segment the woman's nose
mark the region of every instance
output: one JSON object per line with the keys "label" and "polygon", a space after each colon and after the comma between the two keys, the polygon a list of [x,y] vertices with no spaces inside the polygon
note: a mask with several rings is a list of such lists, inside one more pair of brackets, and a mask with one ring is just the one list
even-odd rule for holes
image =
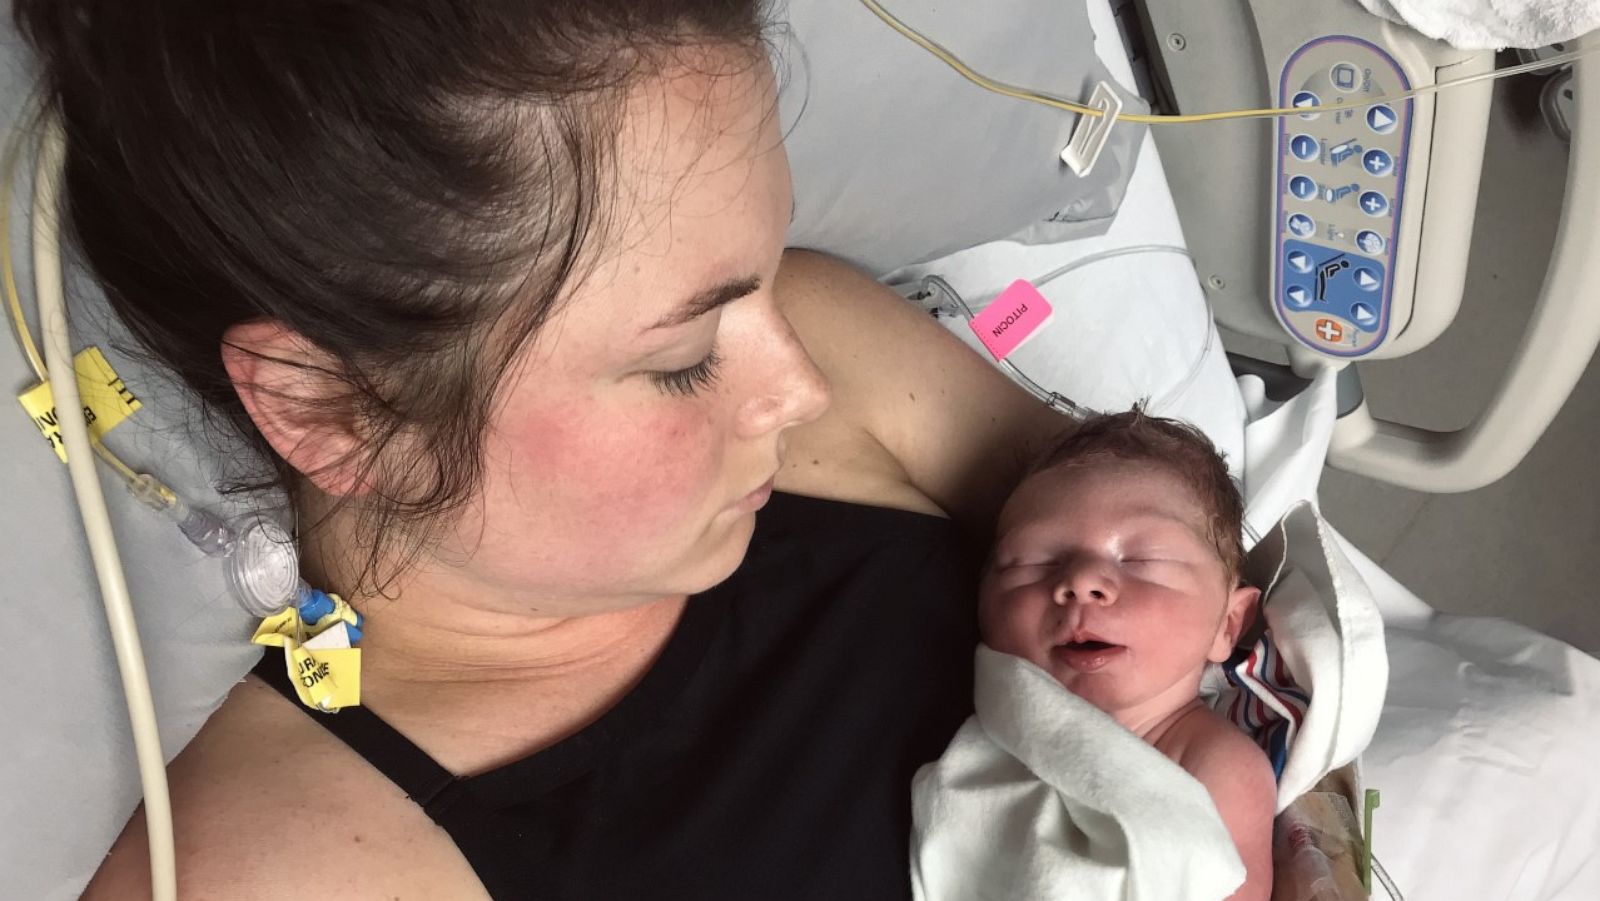
{"label": "woman's nose", "polygon": [[1117,599],[1117,589],[1115,580],[1104,568],[1088,562],[1066,565],[1056,586],[1053,599],[1058,605],[1080,604],[1105,606],[1115,603]]}
{"label": "woman's nose", "polygon": [[744,438],[756,438],[816,419],[827,407],[831,399],[828,383],[781,315],[777,316],[779,334],[764,349],[766,358],[751,395],[740,407],[738,415],[738,431]]}

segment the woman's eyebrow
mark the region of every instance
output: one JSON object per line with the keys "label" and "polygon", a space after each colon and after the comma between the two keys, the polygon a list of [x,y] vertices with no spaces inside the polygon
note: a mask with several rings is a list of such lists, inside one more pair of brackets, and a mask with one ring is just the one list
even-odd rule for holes
{"label": "woman's eyebrow", "polygon": [[698,292],[680,304],[671,312],[645,331],[649,331],[685,324],[725,304],[753,293],[761,287],[761,279],[757,276],[747,276],[739,279],[728,280]]}

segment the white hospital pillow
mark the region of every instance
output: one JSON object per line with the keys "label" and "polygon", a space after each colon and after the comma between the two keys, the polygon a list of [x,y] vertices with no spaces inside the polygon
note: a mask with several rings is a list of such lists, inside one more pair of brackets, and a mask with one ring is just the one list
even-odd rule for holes
{"label": "white hospital pillow", "polygon": [[[1144,126],[1120,124],[1088,176],[1075,176],[1060,157],[1079,115],[981,90],[885,24],[857,0],[775,0],[771,17],[789,26],[775,35],[781,91],[779,108],[794,179],[796,208],[789,245],[837,255],[879,276],[894,268],[997,239],[1050,242],[1102,233],[1120,201]],[[981,3],[928,0],[886,0],[883,7],[944,45],[979,72],[1007,82],[1072,98],[1088,98],[1099,81],[1112,79],[1095,52],[1096,35],[1083,3],[1048,0],[985,0]],[[1124,92],[1125,112],[1145,111],[1144,102]]]}

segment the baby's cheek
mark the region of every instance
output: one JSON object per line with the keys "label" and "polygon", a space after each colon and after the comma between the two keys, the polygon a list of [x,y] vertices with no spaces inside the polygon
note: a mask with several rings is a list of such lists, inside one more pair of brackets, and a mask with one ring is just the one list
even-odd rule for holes
{"label": "baby's cheek", "polygon": [[1037,662],[1041,652],[1039,633],[1038,612],[1030,611],[1025,599],[1014,594],[995,590],[987,590],[982,593],[979,609],[980,634],[985,644],[995,650]]}
{"label": "baby's cheek", "polygon": [[994,648],[1001,639],[998,633],[1001,627],[1000,609],[997,594],[991,582],[992,576],[986,573],[980,581],[978,603],[978,621],[981,639]]}

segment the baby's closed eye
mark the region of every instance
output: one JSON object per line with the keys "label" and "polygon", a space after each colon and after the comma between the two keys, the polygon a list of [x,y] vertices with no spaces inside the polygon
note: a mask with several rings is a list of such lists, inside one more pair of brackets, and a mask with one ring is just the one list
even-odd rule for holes
{"label": "baby's closed eye", "polygon": [[1124,567],[1140,569],[1185,569],[1193,566],[1192,562],[1179,557],[1143,556],[1136,557],[1124,557],[1121,562]]}

